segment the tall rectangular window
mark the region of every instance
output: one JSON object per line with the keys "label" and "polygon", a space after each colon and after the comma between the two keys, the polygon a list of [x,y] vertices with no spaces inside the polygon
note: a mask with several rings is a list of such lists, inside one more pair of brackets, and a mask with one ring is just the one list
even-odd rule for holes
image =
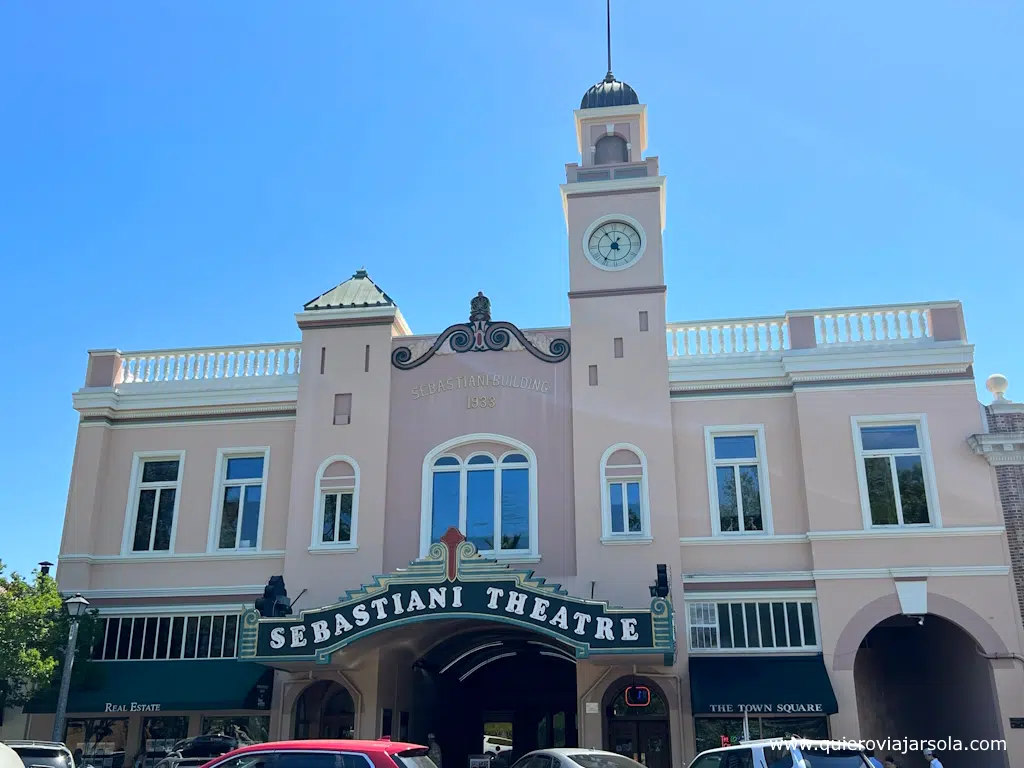
{"label": "tall rectangular window", "polygon": [[714,529],[716,533],[763,533],[771,531],[770,510],[767,487],[767,473],[764,453],[763,427],[759,425],[748,427],[711,427],[706,429],[709,459],[709,485]]}
{"label": "tall rectangular window", "polygon": [[876,418],[854,417],[855,440],[858,454],[858,471],[865,522],[873,526],[910,526],[935,524],[934,503],[929,485],[931,474],[931,462],[922,434],[922,421],[915,419],[881,422]]}
{"label": "tall rectangular window", "polygon": [[342,544],[351,543],[354,490],[338,490],[324,493],[322,497],[323,501],[323,525],[321,537],[321,544]]}
{"label": "tall rectangular window", "polygon": [[134,497],[134,512],[131,536],[131,552],[170,551],[180,484],[181,455],[140,459],[136,474],[137,479]]}
{"label": "tall rectangular window", "polygon": [[262,511],[264,503],[264,490],[267,453],[262,455],[237,455],[223,456],[221,474],[219,481],[220,517],[217,544],[218,549],[253,549],[258,547]]}

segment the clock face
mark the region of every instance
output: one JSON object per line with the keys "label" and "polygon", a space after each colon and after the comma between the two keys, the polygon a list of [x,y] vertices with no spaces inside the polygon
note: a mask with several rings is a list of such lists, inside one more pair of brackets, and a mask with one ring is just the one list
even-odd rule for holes
{"label": "clock face", "polygon": [[629,266],[638,259],[642,252],[643,246],[641,235],[633,226],[622,221],[608,221],[595,228],[590,235],[586,244],[587,257],[596,265],[605,269],[621,269]]}

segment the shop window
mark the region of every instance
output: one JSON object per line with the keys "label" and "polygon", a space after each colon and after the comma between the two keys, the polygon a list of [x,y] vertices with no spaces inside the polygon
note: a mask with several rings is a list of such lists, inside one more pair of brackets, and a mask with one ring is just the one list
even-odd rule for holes
{"label": "shop window", "polygon": [[98,640],[93,650],[95,660],[157,659],[234,658],[236,653],[238,626],[238,616],[234,614],[219,615],[186,616],[104,617],[99,618]]}
{"label": "shop window", "polygon": [[705,434],[709,480],[709,491],[712,516],[712,529],[714,534],[769,534],[773,531],[764,432],[763,425],[738,426],[705,427]]}
{"label": "shop window", "polygon": [[687,602],[688,641],[691,652],[724,650],[773,651],[779,649],[817,650],[820,646],[816,625],[815,603],[810,600],[792,600],[788,601],[726,602],[696,601]]}
{"label": "shop window", "polygon": [[616,444],[607,449],[602,457],[600,467],[603,517],[602,540],[606,543],[633,540],[649,541],[651,536],[646,471],[646,460],[642,452],[634,446],[626,444]]}
{"label": "shop window", "polygon": [[162,716],[160,717],[147,717],[143,719],[140,750],[144,755],[141,763],[136,763],[137,768],[151,768],[168,754],[176,742],[187,737],[188,733],[189,716]]}
{"label": "shop window", "polygon": [[136,454],[133,463],[131,488],[129,494],[130,503],[128,524],[123,548],[124,554],[150,552],[169,552],[173,550],[173,542],[180,492],[181,470],[184,457],[184,450],[167,454]]}
{"label": "shop window", "polygon": [[67,720],[65,743],[73,754],[80,754],[82,758],[82,765],[87,765],[93,768],[121,768],[125,761],[125,751],[127,742],[128,718],[98,718],[96,719],[71,719]]}
{"label": "shop window", "polygon": [[[829,739],[828,717],[763,717],[749,714],[747,722],[749,738],[753,740],[762,739],[784,738],[793,733],[805,739]],[[697,752],[741,743],[744,737],[744,720],[742,716],[727,717],[694,717],[696,748]],[[765,755],[769,766],[792,766],[788,749],[765,746]],[[701,762],[700,768],[718,768],[718,763],[705,763]],[[716,753],[718,757],[727,753]],[[729,750],[729,754],[739,750]]]}
{"label": "shop window", "polygon": [[916,526],[938,525],[937,505],[933,482],[934,478],[924,416],[884,417],[853,417],[858,477],[865,527]]}
{"label": "shop window", "polygon": [[531,450],[517,441],[500,438],[507,446],[495,445],[489,439],[488,450],[477,450],[473,440],[449,442],[429,453],[425,460],[421,538],[421,556],[425,556],[431,544],[437,542],[451,526],[460,530],[479,552],[492,556],[537,556],[537,536],[536,460]]}
{"label": "shop window", "polygon": [[269,716],[242,716],[238,717],[203,717],[201,727],[202,735],[225,735],[235,739],[242,743],[264,743],[269,741]]}
{"label": "shop window", "polygon": [[265,502],[266,471],[269,458],[269,448],[245,449],[218,452],[217,481],[215,491],[215,548],[221,550],[259,549],[261,537],[261,523]]}
{"label": "shop window", "polygon": [[314,527],[311,549],[342,550],[356,548],[356,526],[358,506],[359,470],[355,460],[347,456],[333,456],[324,461],[318,470],[316,478],[316,508],[314,516]]}

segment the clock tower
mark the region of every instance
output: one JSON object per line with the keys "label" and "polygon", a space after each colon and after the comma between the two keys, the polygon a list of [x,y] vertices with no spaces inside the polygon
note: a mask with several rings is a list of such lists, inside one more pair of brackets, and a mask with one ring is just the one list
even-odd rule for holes
{"label": "clock tower", "polygon": [[[647,109],[631,86],[616,79],[611,70],[610,22],[607,76],[587,90],[574,116],[580,162],[567,165],[561,193],[568,234],[572,355],[573,439],[575,474],[575,509],[578,575],[585,580],[589,573],[608,572],[609,559],[621,567],[624,583],[635,579],[649,583],[652,564],[662,563],[679,573],[679,528],[666,341],[666,305],[662,237],[665,221],[665,178],[659,174],[657,157],[643,157],[647,144]],[[615,457],[629,456],[623,449],[639,456],[644,483],[642,525],[625,530],[608,522],[615,514],[610,505],[617,491]]]}

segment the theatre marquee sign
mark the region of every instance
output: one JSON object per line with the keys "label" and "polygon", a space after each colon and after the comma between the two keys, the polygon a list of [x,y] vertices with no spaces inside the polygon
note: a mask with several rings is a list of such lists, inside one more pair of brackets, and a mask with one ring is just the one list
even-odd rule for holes
{"label": "theatre marquee sign", "polygon": [[606,603],[575,598],[528,571],[518,571],[479,556],[459,532],[451,528],[439,544],[433,545],[427,558],[413,562],[407,569],[374,579],[374,583],[346,595],[337,605],[302,612],[299,616],[280,619],[261,618],[255,610],[243,615],[239,658],[247,660],[312,660],[325,664],[333,653],[357,639],[391,628],[427,620],[450,618],[472,618],[507,623],[554,637],[574,648],[577,659],[599,654],[662,654],[670,665],[676,650],[671,602],[655,597],[646,611],[611,608]]}

